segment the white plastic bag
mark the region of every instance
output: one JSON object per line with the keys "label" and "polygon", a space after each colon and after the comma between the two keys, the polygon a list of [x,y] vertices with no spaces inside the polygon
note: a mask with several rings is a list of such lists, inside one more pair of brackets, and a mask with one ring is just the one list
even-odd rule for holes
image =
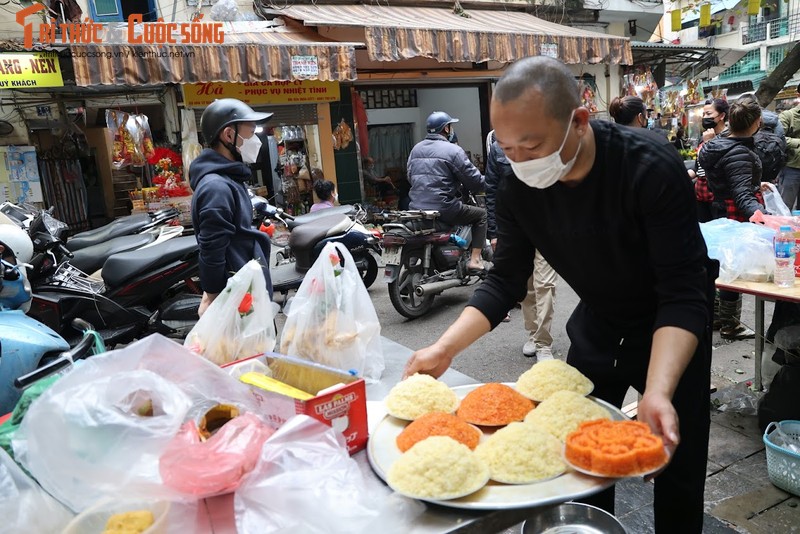
{"label": "white plastic bag", "polygon": [[59,533],[72,520],[72,514],[58,502],[45,492],[29,477],[19,468],[5,451],[0,448],[0,518],[0,534],[18,534],[24,532],[42,534]]}
{"label": "white plastic bag", "polygon": [[379,380],[384,368],[384,360],[380,340],[380,325],[374,307],[348,250],[339,243],[328,243],[306,275],[292,302],[282,334],[280,350],[284,355],[295,356],[346,371],[353,371],[369,380]]}
{"label": "white plastic bag", "polygon": [[790,209],[788,208],[774,184],[768,183],[769,190],[762,192],[766,210],[770,212],[772,215],[785,216],[791,216],[792,214]]}
{"label": "white plastic bag", "polygon": [[237,531],[241,534],[265,534],[275,532],[301,532],[305,534],[353,534],[378,531],[370,528],[377,519],[384,519],[385,498],[368,488],[356,461],[350,458],[342,435],[331,428],[309,417],[301,415],[292,418],[264,444],[259,463],[235,493],[234,503]]}
{"label": "white plastic bag", "polygon": [[730,282],[738,278],[754,281],[768,281],[774,272],[774,251],[772,241],[775,231],[771,228],[760,225],[727,219],[718,219],[699,225],[708,249],[709,257],[720,261],[720,269],[719,280],[723,282]]}
{"label": "white plastic bag", "polygon": [[275,308],[269,297],[262,268],[256,260],[251,260],[232,277],[228,279],[226,287],[217,297],[192,329],[184,341],[184,345],[209,360],[218,365],[270,351],[274,348],[276,337],[274,322]]}
{"label": "white plastic bag", "polygon": [[160,335],[153,335],[119,350],[90,358],[59,380],[32,404],[12,442],[16,458],[49,493],[78,513],[103,497],[119,495],[132,498],[179,499],[184,497],[163,485],[159,469],[160,457],[185,420],[201,416],[211,404],[234,404],[243,412],[258,414],[259,410],[247,386],[230,377],[225,371]]}

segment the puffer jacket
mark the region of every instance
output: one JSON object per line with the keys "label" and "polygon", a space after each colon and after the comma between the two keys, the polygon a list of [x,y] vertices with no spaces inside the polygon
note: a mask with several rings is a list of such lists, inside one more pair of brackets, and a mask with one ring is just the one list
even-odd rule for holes
{"label": "puffer jacket", "polygon": [[726,216],[726,201],[732,201],[740,217],[747,220],[758,210],[764,211],[764,207],[755,195],[760,189],[762,169],[760,159],[753,150],[755,146],[752,137],[737,138],[717,137],[705,143],[698,155],[698,164],[705,170],[708,183],[714,196],[714,210],[717,217]]}
{"label": "puffer jacket", "polygon": [[779,119],[779,115],[772,111],[762,108],[762,131],[766,130],[767,131],[775,134],[782,138],[785,138],[785,131]]}
{"label": "puffer jacket", "polygon": [[485,180],[478,169],[471,162],[462,148],[448,141],[446,137],[439,134],[428,134],[424,140],[416,144],[409,155],[408,164],[408,179],[411,186],[410,195],[410,209],[431,210],[439,211],[442,219],[446,222],[457,215],[463,203],[458,196],[459,187],[462,185],[472,192],[482,191],[485,186]]}
{"label": "puffer jacket", "polygon": [[517,179],[506,156],[491,134],[487,140],[488,148],[488,155],[486,163],[486,172],[485,176],[486,188],[487,228],[487,236],[490,240],[496,237],[496,220],[495,216],[496,196],[498,186],[504,180]]}
{"label": "puffer jacket", "polygon": [[786,166],[796,169],[800,169],[800,104],[791,109],[785,111],[780,114],[780,121],[785,131],[787,147],[787,157]]}

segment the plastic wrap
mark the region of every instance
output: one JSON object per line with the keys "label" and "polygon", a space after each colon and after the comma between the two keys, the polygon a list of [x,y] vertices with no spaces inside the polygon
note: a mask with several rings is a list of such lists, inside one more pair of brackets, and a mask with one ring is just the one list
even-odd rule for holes
{"label": "plastic wrap", "polygon": [[379,380],[384,368],[384,361],[380,340],[380,326],[374,307],[348,250],[339,243],[328,243],[306,275],[289,309],[281,340],[281,352],[286,355],[295,356],[347,371],[353,371],[370,380]]}
{"label": "plastic wrap", "polygon": [[728,219],[717,219],[711,222],[699,224],[707,246],[709,257],[718,260],[720,264],[719,280],[723,282],[730,282],[738,278],[756,281],[767,281],[772,277],[774,270],[774,257],[773,242],[774,232],[771,228],[749,223],[744,223]]}
{"label": "plastic wrap", "polygon": [[783,200],[777,188],[774,184],[767,184],[768,189],[762,193],[766,210],[774,215],[788,217],[792,216],[791,210],[787,206]]}

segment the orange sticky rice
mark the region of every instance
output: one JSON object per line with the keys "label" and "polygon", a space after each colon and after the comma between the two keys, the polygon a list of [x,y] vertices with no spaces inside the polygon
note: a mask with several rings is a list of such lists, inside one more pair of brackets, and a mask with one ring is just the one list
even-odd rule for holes
{"label": "orange sticky rice", "polygon": [[396,438],[396,444],[401,452],[405,452],[417,443],[431,436],[448,436],[474,450],[479,442],[482,432],[454,415],[441,412],[432,412],[418,418],[407,426]]}
{"label": "orange sticky rice", "polygon": [[651,471],[665,464],[667,456],[662,439],[652,433],[645,423],[630,421],[618,421],[597,420],[582,423],[578,429],[567,436],[565,454],[566,459],[576,467],[604,476],[630,476]]}
{"label": "orange sticky rice", "polygon": [[534,403],[510,387],[499,383],[488,383],[477,388],[469,393],[462,401],[456,413],[458,417],[472,424],[488,426],[503,426],[523,419],[534,407]]}

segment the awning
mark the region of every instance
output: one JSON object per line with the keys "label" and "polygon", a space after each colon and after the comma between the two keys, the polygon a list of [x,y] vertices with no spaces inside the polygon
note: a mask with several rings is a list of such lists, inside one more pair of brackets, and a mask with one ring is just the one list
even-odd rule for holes
{"label": "awning", "polygon": [[710,78],[718,75],[744,55],[744,51],[702,46],[678,45],[666,43],[646,42],[631,42],[635,65],[647,65],[654,68],[662,62],[666,63],[666,77],[688,78],[693,77]]}
{"label": "awning", "polygon": [[[301,79],[316,79],[326,81],[351,81],[356,79],[355,47],[363,43],[345,43],[328,40],[309,30],[296,31],[281,27],[273,27],[260,31],[226,31],[223,45],[135,45],[123,44],[75,45],[71,47],[76,84],[80,86],[125,84],[132,85],[174,83],[289,81]],[[308,60],[310,56],[315,66],[316,74],[308,74]],[[306,75],[295,66],[305,61]]]}
{"label": "awning", "polygon": [[375,61],[395,61],[417,57],[433,58],[441,62],[484,62],[492,60],[506,63],[532,55],[550,55],[570,64],[586,63],[633,64],[633,59],[628,38],[602,34],[552,23],[522,12],[505,11],[467,10],[461,15],[455,14],[451,8],[399,7],[368,5],[291,5],[284,9],[262,10],[264,14],[286,17],[301,21],[307,26],[364,27],[369,58]]}

